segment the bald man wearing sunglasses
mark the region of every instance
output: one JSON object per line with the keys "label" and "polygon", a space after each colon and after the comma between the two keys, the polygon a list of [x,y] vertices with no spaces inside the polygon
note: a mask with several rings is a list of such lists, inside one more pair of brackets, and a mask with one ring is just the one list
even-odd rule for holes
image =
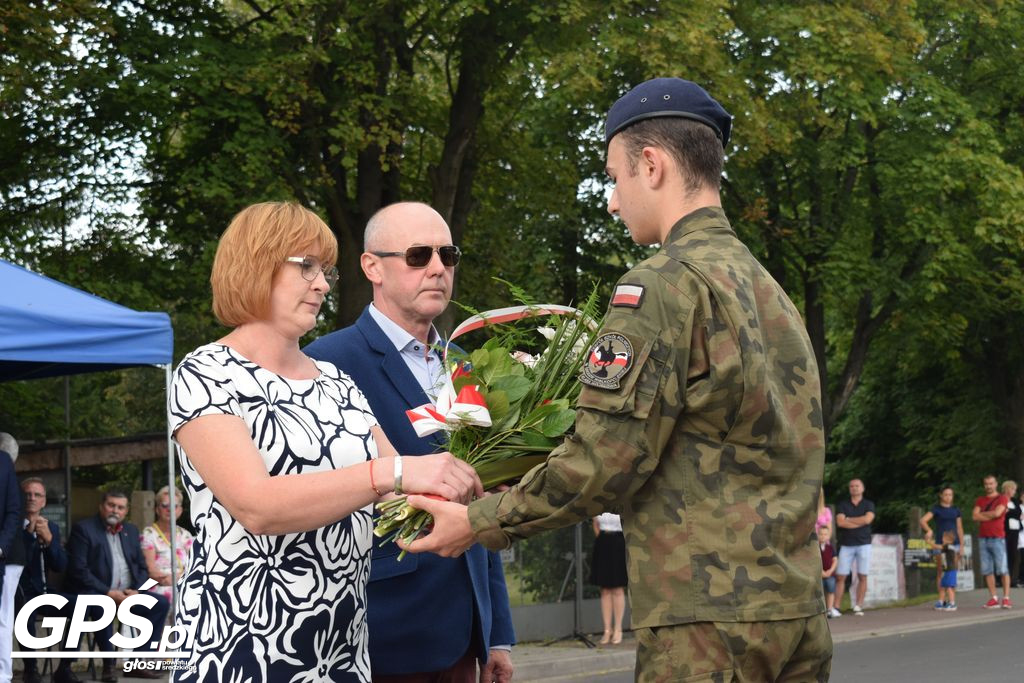
{"label": "bald man wearing sunglasses", "polygon": [[[354,324],[320,338],[304,349],[310,357],[331,362],[351,376],[364,395],[392,444],[403,454],[424,454],[444,450],[443,436],[417,437],[404,411],[433,401],[443,370],[437,346],[442,341],[432,323],[446,308],[451,297],[454,273],[461,256],[444,219],[432,208],[422,203],[403,202],[380,209],[366,225],[361,266],[373,289],[373,301]],[[380,683],[491,682],[507,683],[513,677],[509,651],[514,640],[506,586],[499,556],[476,544],[460,558],[444,558],[434,555],[408,556],[397,562],[398,547],[375,538],[368,589],[369,646],[373,681]]]}

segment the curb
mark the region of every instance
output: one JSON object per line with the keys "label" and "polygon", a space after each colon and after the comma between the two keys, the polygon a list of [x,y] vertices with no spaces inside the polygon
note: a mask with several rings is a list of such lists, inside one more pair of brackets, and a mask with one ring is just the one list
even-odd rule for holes
{"label": "curb", "polygon": [[592,649],[536,645],[516,647],[513,655],[514,673],[514,680],[523,683],[542,683],[546,681],[558,681],[575,677],[591,676],[622,671],[633,671],[635,667],[636,654],[634,642],[627,641],[620,647]]}

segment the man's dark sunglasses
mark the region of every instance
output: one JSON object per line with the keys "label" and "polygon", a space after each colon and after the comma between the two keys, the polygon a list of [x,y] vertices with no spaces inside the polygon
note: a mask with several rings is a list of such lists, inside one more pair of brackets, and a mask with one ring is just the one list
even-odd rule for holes
{"label": "man's dark sunglasses", "polygon": [[462,253],[458,246],[450,245],[435,247],[427,245],[411,246],[403,252],[386,252],[376,251],[370,252],[379,257],[403,256],[407,265],[412,268],[425,268],[429,263],[435,250],[438,254],[444,267],[453,267],[458,265]]}

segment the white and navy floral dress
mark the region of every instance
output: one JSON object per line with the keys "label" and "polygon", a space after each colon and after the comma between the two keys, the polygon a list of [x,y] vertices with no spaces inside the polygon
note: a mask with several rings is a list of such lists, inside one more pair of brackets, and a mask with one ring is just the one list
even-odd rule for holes
{"label": "white and navy floral dress", "polygon": [[[177,671],[175,681],[261,682],[370,681],[367,644],[366,599],[372,524],[370,505],[316,531],[278,535],[254,535],[245,529],[210,492],[182,449],[177,446],[183,484],[191,500],[191,516],[197,534],[186,572],[179,586],[177,626],[195,625],[195,641],[190,661],[196,671]],[[330,363],[315,361],[321,373],[317,379],[301,380],[283,378],[255,364],[228,347],[217,343],[204,345],[185,357],[174,373],[168,409],[171,432],[201,415],[234,414],[244,421],[272,476],[338,469],[376,457],[377,449],[369,429],[377,423],[363,395],[350,379]]]}

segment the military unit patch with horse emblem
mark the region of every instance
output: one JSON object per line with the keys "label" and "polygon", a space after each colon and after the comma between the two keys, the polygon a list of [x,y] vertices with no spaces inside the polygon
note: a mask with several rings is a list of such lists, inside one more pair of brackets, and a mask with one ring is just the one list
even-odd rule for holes
{"label": "military unit patch with horse emblem", "polygon": [[634,352],[631,344],[625,336],[617,333],[605,333],[596,340],[591,348],[588,359],[583,367],[580,379],[584,384],[603,389],[617,389],[632,366],[634,359]]}

